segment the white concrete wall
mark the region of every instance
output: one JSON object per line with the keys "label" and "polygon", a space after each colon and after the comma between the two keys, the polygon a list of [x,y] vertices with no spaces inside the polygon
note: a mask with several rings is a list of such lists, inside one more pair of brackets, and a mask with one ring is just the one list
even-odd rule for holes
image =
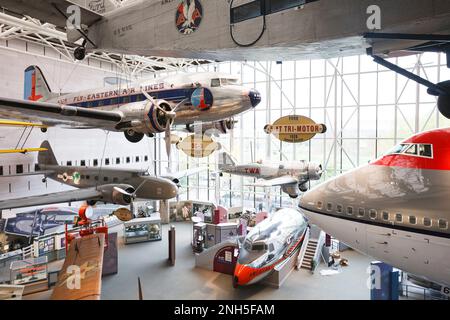
{"label": "white concrete wall", "polygon": [[[113,77],[118,76],[112,69],[111,64],[90,61],[89,64],[94,64],[96,68],[88,66],[86,61],[82,64],[76,64],[60,60],[58,56],[54,50],[31,45],[27,45],[21,41],[16,40],[7,42],[8,48],[5,48],[6,42],[0,42],[0,96],[5,97],[22,99],[23,93],[24,69],[31,65],[38,65],[42,70],[53,92],[69,92],[104,86],[104,77]],[[86,160],[87,164],[93,164],[93,159],[101,159],[105,148],[105,157],[114,158],[121,157],[124,164],[125,157],[130,156],[132,163],[121,167],[145,168],[152,167],[153,151],[153,143],[151,139],[144,139],[140,144],[130,144],[121,133],[110,133],[106,142],[107,134],[102,130],[79,130],[56,128],[51,128],[45,134],[35,129],[24,147],[38,147],[43,140],[49,140],[59,162],[65,163],[69,160],[79,165],[81,160]],[[49,181],[46,185],[41,182],[42,176],[13,177],[12,178],[0,177],[0,200],[64,190],[68,188],[56,182]],[[0,164],[3,168],[4,175],[16,174],[16,164],[23,164],[25,172],[33,171],[37,158],[36,152],[25,155],[20,154],[10,155],[0,155]],[[15,148],[23,129],[0,127],[0,149],[8,149]],[[145,154],[149,156],[149,162],[143,162]],[[27,50],[38,55],[20,52]],[[139,155],[141,159],[139,163],[134,160]],[[3,217],[7,216],[9,211],[3,211]]]}

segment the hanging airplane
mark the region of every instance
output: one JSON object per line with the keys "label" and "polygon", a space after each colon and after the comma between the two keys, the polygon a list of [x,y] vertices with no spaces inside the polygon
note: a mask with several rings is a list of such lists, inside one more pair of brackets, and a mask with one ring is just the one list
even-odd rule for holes
{"label": "hanging airplane", "polygon": [[179,180],[190,175],[200,172],[203,168],[197,168],[175,173],[170,173],[164,177],[151,176],[148,171],[98,167],[59,166],[49,142],[45,140],[40,147],[47,149],[38,153],[38,163],[39,171],[14,176],[37,175],[44,175],[42,180],[45,184],[48,178],[77,189],[54,193],[0,201],[0,210],[68,202],[85,201],[91,206],[98,202],[102,202],[123,205],[130,205],[135,199],[156,200],[168,200],[177,196]]}
{"label": "hanging airplane", "polygon": [[427,87],[428,93],[437,97],[439,110],[445,117],[450,118],[450,80],[435,84],[383,59],[385,58],[427,52],[441,52],[447,54],[447,64],[450,68],[450,2],[441,0],[286,0],[282,1],[258,0],[235,1],[197,0],[162,1],[158,0],[138,1],[127,3],[115,10],[100,13],[87,9],[89,1],[68,0],[0,0],[0,5],[8,14],[18,17],[30,16],[66,30],[68,41],[75,44],[74,57],[83,61],[87,52],[104,51],[124,54],[217,60],[254,61],[285,61],[303,59],[331,58],[369,53],[374,61]]}
{"label": "hanging airplane", "polygon": [[239,247],[239,254],[234,273],[233,282],[234,287],[247,285],[255,283],[268,276],[274,269],[285,261],[294,254],[302,246],[304,238],[308,228],[308,224],[306,220],[298,210],[292,209],[281,209],[254,227],[247,235]]}
{"label": "hanging airplane", "polygon": [[[8,149],[1,149],[0,154],[18,154],[16,153],[26,154],[30,152],[35,152],[44,151],[47,149],[39,148],[26,148],[25,145],[27,141],[29,136],[34,128],[37,127],[41,129],[41,131],[46,131],[47,127],[43,125],[28,122],[7,120],[0,119],[0,127],[20,127],[24,128],[18,142],[14,148]],[[28,129],[28,135],[26,133]],[[25,136],[25,138],[22,142],[22,140]]]}
{"label": "hanging airplane", "polygon": [[98,89],[61,95],[52,93],[40,69],[36,66],[31,66],[25,70],[24,100],[0,98],[0,116],[40,122],[45,128],[57,125],[72,128],[99,128],[107,130],[123,132],[128,141],[136,143],[142,140],[144,135],[151,136],[165,132],[166,148],[169,154],[171,142],[171,130],[173,126],[184,126],[185,130],[192,131],[192,125],[199,123],[200,129],[203,133],[226,133],[235,126],[234,116],[256,107],[261,102],[261,95],[255,90],[240,86],[238,78],[227,74],[213,73],[180,74],[129,85],[105,87]]}
{"label": "hanging airplane", "polygon": [[450,217],[448,209],[450,205],[449,191],[450,187],[450,150],[448,143],[450,136],[450,128],[429,131],[415,135],[396,146],[390,151],[378,159],[317,186],[303,195],[300,201],[301,211],[309,218],[309,222],[316,225],[352,248],[407,272],[441,284],[450,285],[450,232],[449,225]]}
{"label": "hanging airplane", "polygon": [[259,162],[242,165],[238,165],[228,153],[224,152],[219,155],[219,172],[259,179],[256,183],[250,185],[257,187],[268,187],[281,186],[282,190],[292,198],[297,198],[301,192],[306,192],[308,189],[308,182],[312,180],[318,180],[322,177],[323,170],[321,165],[307,162],[306,161],[284,162],[279,163],[258,161]]}

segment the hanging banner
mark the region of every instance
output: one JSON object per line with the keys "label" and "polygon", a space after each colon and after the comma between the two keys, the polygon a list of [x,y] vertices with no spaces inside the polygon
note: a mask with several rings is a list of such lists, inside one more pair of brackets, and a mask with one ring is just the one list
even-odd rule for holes
{"label": "hanging banner", "polygon": [[264,127],[264,131],[268,134],[272,134],[278,139],[284,142],[295,143],[299,143],[303,142],[308,141],[318,134],[324,134],[327,130],[325,124],[318,124],[308,117],[295,115],[289,115],[281,118],[277,120],[271,125],[269,124]]}
{"label": "hanging banner", "polygon": [[221,149],[221,145],[213,140],[210,136],[204,135],[198,135],[194,134],[188,136],[176,145],[177,149],[181,150],[187,155],[191,157],[198,158],[208,157],[209,156],[216,151]]}

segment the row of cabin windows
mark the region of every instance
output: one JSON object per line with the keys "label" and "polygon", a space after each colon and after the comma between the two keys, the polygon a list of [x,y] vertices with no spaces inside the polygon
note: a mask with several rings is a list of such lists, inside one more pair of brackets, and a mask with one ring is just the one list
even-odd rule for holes
{"label": "row of cabin windows", "polygon": [[[104,164],[107,166],[114,164],[121,164],[122,160],[122,158],[118,157],[114,159],[107,158],[105,159]],[[149,157],[146,155],[142,158],[141,156],[137,156],[134,158],[135,162],[136,163],[142,162],[141,161],[141,159],[144,163],[149,161]],[[16,174],[21,174],[25,173],[23,164],[17,164],[16,167]],[[9,173],[5,173],[4,166],[0,166],[0,176],[2,176],[8,174],[12,174],[11,171],[11,167],[9,167]],[[124,163],[128,164],[132,163],[132,157],[126,157],[123,159]],[[99,160],[94,158],[93,162],[93,166],[98,166],[99,164]],[[81,160],[80,162],[80,166],[86,166],[86,160]],[[67,161],[66,164],[67,166],[71,166],[73,165],[73,161]],[[39,171],[38,165],[36,163],[35,166],[35,171]]]}
{"label": "row of cabin windows", "polygon": [[[126,157],[123,159],[118,157],[116,158],[105,158],[104,161],[104,165],[107,166],[114,164],[118,165],[122,163],[122,160],[123,160],[123,163],[129,164],[132,163],[132,157]],[[149,161],[149,157],[147,155],[142,158],[141,156],[136,156],[134,159],[134,163],[138,163],[142,160],[143,162],[147,162]],[[99,166],[99,159],[94,159],[93,161],[93,165],[94,167]],[[86,160],[81,160],[80,162],[80,166],[86,166],[87,164]],[[72,166],[73,161],[67,161],[67,166]]]}
{"label": "row of cabin windows", "polygon": [[[16,174],[23,174],[24,172],[24,166],[22,164],[18,164],[17,166],[16,164]],[[4,166],[0,166],[0,176],[1,176],[5,175],[4,168]],[[11,167],[9,167],[9,174],[11,174]]]}
{"label": "row of cabin windows", "polygon": [[[81,180],[91,180],[91,177],[90,175],[82,175],[80,176]],[[115,177],[111,180],[113,183],[117,183],[119,182],[119,178]],[[110,181],[109,177],[106,177],[106,176],[102,178],[103,182],[108,182]],[[92,179],[96,181],[100,181],[101,180],[99,176],[94,176]]]}
{"label": "row of cabin windows", "polygon": [[[428,217],[424,217],[422,220],[422,224],[426,227],[432,227],[434,221],[440,229],[447,230],[448,228],[448,222],[446,219],[442,219],[434,220]],[[418,225],[418,218],[412,215],[408,216],[404,216],[403,214],[397,213],[392,216],[394,221],[398,223],[408,223],[412,225]],[[378,217],[378,212],[374,209],[369,209],[368,212],[368,217],[373,220],[376,220]],[[366,217],[366,208],[358,208],[356,211],[356,216],[360,218]],[[385,221],[389,221],[391,217],[390,213],[384,210],[381,214],[381,219]],[[354,208],[351,206],[345,207],[345,214],[352,216],[355,214]],[[339,204],[336,207],[336,212],[340,214],[344,214],[344,207]],[[333,211],[333,203],[327,203],[326,211]],[[320,200],[317,203],[317,208],[321,210],[323,208],[323,204]]]}

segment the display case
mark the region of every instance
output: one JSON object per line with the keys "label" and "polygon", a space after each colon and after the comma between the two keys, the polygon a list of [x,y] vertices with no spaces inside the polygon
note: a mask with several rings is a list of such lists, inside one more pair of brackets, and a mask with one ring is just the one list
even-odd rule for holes
{"label": "display case", "polygon": [[193,252],[198,253],[202,252],[204,249],[206,234],[206,224],[202,222],[198,222],[193,224],[193,235],[192,244]]}
{"label": "display case", "polygon": [[161,219],[156,217],[150,217],[146,218],[138,218],[124,223],[124,240],[125,244],[135,243],[149,241],[157,241],[162,239],[161,226]]}
{"label": "display case", "polygon": [[10,283],[13,285],[21,285],[25,286],[24,295],[46,290],[48,289],[48,260],[47,256],[41,256],[43,257],[33,258],[17,261],[12,261],[10,268]]}

